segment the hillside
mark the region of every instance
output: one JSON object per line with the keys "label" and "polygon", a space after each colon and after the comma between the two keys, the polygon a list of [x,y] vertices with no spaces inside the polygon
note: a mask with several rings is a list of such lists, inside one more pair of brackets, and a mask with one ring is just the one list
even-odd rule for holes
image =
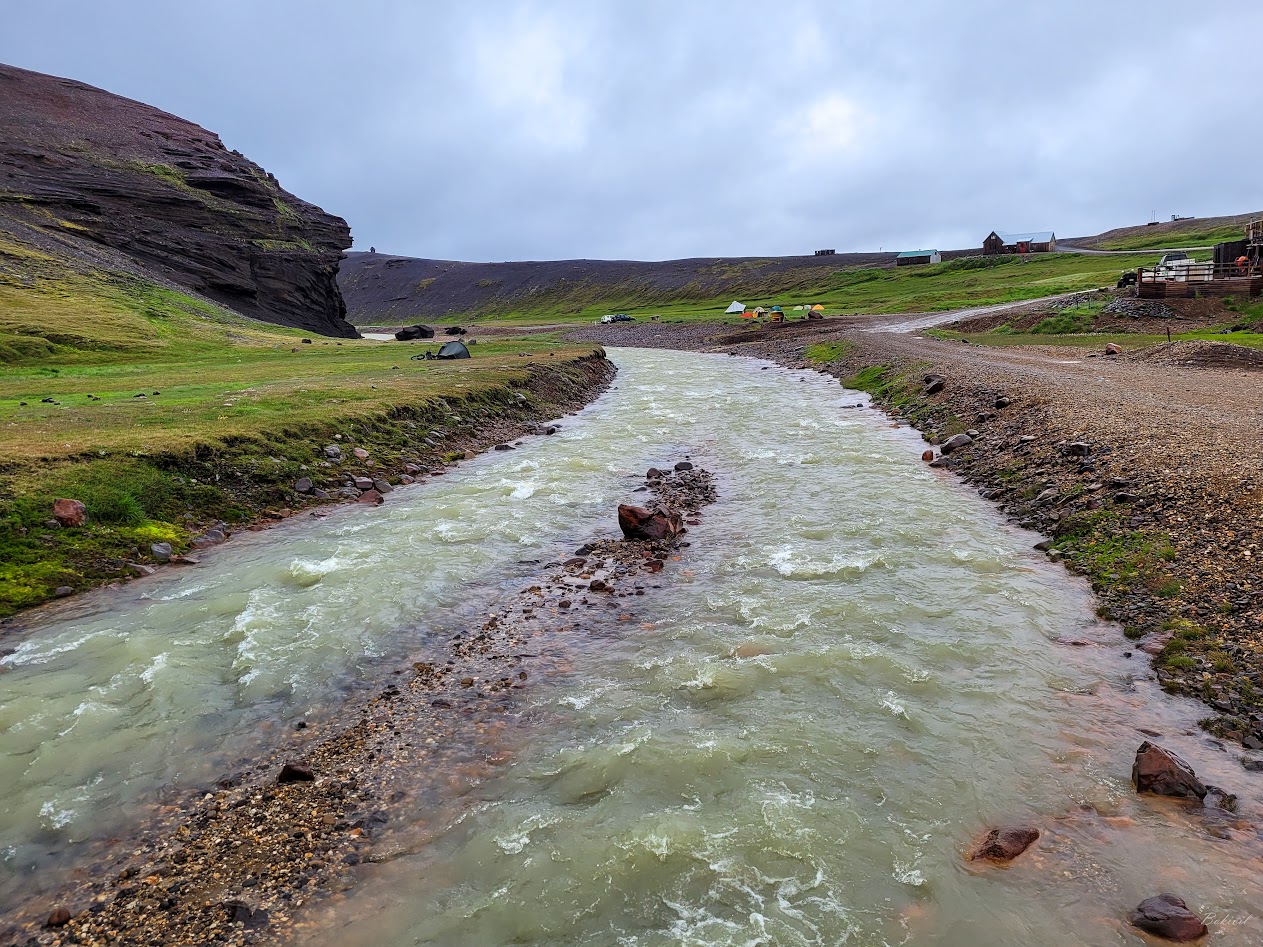
{"label": "hillside", "polygon": [[346,298],[351,321],[357,325],[384,325],[476,315],[507,315],[517,313],[577,313],[592,305],[660,305],[674,302],[782,292],[808,291],[841,267],[879,266],[893,263],[894,253],[846,254],[818,257],[750,258],[703,258],[656,262],[583,260],[532,262],[476,263],[418,259],[383,254],[349,253],[339,273],[339,283]]}
{"label": "hillside", "polygon": [[[336,337],[354,337],[336,281],[339,259],[351,242],[348,224],[282,189],[274,177],[237,152],[229,152],[214,133],[158,109],[76,82],[0,64],[0,285],[31,289],[58,275],[96,280],[104,273],[188,290],[251,318]],[[9,321],[0,332],[39,336],[41,327]]]}
{"label": "hillside", "polygon": [[1209,246],[1224,241],[1241,239],[1247,222],[1263,217],[1263,211],[1245,214],[1217,217],[1195,218],[1117,228],[1098,235],[1060,240],[1062,247],[1107,250],[1139,250],[1178,247]]}
{"label": "hillside", "polygon": [[927,312],[1029,299],[1113,285],[1122,269],[1155,262],[1154,255],[1035,254],[1024,260],[1015,256],[979,257],[975,251],[951,251],[939,265],[894,267],[894,254],[866,254],[768,259],[699,259],[652,263],[617,261],[579,261],[471,264],[415,259],[377,254],[349,254],[339,276],[352,321],[359,325],[398,325],[421,321],[459,321],[476,325],[488,322],[528,325],[589,322],[612,310],[669,321],[720,319],[732,298],[754,305],[787,307],[818,302],[831,314]]}

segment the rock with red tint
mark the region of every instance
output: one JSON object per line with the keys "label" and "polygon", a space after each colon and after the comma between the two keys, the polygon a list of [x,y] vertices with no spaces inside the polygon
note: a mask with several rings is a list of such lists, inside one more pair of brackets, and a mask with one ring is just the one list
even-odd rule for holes
{"label": "rock with red tint", "polygon": [[1114,343],[1107,343],[1105,349],[1106,355],[1117,355],[1122,353],[1122,347]]}
{"label": "rock with red tint", "polygon": [[1164,939],[1176,942],[1186,942],[1196,940],[1206,935],[1209,931],[1203,921],[1189,910],[1181,898],[1167,893],[1143,901],[1129,915],[1130,923],[1142,931]]}
{"label": "rock with red tint", "polygon": [[53,508],[53,516],[62,527],[82,527],[86,521],[86,507],[82,502],[74,499],[61,498],[54,501]]}
{"label": "rock with red tint", "polygon": [[72,914],[67,908],[59,906],[52,910],[46,921],[46,926],[52,928],[62,927],[69,923],[72,918]]}
{"label": "rock with red tint", "polygon": [[1138,749],[1132,771],[1132,780],[1138,792],[1155,794],[1200,801],[1206,796],[1208,788],[1196,775],[1191,766],[1177,755],[1148,741],[1144,741]]}
{"label": "rock with red tint", "polygon": [[968,859],[1002,862],[1010,861],[1020,855],[1041,836],[1039,830],[1029,826],[1004,826],[991,830],[971,853]]}
{"label": "rock with red tint", "polygon": [[309,782],[315,780],[315,775],[311,768],[305,765],[297,763],[285,763],[277,776],[277,784],[284,784],[298,782]]}
{"label": "rock with red tint", "polygon": [[373,488],[364,492],[358,497],[356,502],[366,504],[379,505],[384,502],[384,498],[382,494]]}
{"label": "rock with red tint", "polygon": [[620,503],[618,510],[618,521],[625,538],[635,540],[658,540],[671,539],[679,535],[683,530],[682,520],[679,516]]}
{"label": "rock with red tint", "polygon": [[363,460],[367,459],[369,455],[367,450],[362,448],[355,448],[353,451],[353,455],[357,458]]}
{"label": "rock with red tint", "polygon": [[929,463],[935,459],[935,452],[932,450],[925,450],[921,456],[922,461]]}

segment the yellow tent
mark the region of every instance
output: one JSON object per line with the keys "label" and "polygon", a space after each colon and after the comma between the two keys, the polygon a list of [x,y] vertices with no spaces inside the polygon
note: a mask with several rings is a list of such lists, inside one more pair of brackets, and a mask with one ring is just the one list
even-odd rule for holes
{"label": "yellow tent", "polygon": [[811,307],[811,311],[823,311],[824,309],[823,305],[819,304],[816,304]]}

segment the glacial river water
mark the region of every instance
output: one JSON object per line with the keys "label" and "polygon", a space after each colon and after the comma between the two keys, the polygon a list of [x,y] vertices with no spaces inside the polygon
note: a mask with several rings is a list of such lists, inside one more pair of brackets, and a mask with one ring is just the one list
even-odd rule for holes
{"label": "glacial river water", "polygon": [[[1140,944],[1125,915],[1141,898],[1171,890],[1205,916],[1222,944],[1263,944],[1263,899],[1258,832],[1247,824],[1208,829],[1197,816],[1164,801],[1136,798],[1127,779],[1141,726],[1156,731],[1210,780],[1242,795],[1242,819],[1260,819],[1256,776],[1195,730],[1196,705],[1160,697],[1116,628],[1095,621],[1088,589],[1030,549],[1038,537],[1006,526],[983,500],[919,461],[921,442],[827,378],[742,358],[615,349],[617,386],[555,435],[464,464],[459,473],[395,492],[380,509],[353,508],[235,539],[196,568],[87,599],[7,642],[0,684],[0,894],[49,886],[78,851],[144,813],[167,793],[208,779],[299,716],[316,715],[425,641],[466,598],[490,593],[540,559],[612,530],[614,504],[630,498],[646,467],[688,454],[720,476],[720,493],[663,588],[644,600],[653,621],[629,624],[622,635],[576,640],[565,671],[531,680],[509,762],[456,803],[423,813],[429,842],[386,864],[363,867],[351,897],[328,910],[312,945],[995,945]],[[1036,823],[1044,837],[1012,868],[976,868],[961,856],[987,826],[1016,821]]]}

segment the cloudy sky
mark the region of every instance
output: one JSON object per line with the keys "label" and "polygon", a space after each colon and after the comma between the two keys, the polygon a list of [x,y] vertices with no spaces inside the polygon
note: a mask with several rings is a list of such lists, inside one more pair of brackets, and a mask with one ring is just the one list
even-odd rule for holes
{"label": "cloudy sky", "polygon": [[1178,215],[1242,213],[1263,207],[1256,157],[1263,149],[1255,69],[1263,5],[1114,0],[993,3],[866,0],[673,0],[325,2],[321,0],[218,0],[196,4],[143,0],[43,0],[4,5],[0,61],[82,80],[194,120],[277,175],[287,189],[349,220],[359,249],[468,260],[799,254],[820,247],[853,250],[975,246],[989,230],[1053,229],[1066,237]]}

